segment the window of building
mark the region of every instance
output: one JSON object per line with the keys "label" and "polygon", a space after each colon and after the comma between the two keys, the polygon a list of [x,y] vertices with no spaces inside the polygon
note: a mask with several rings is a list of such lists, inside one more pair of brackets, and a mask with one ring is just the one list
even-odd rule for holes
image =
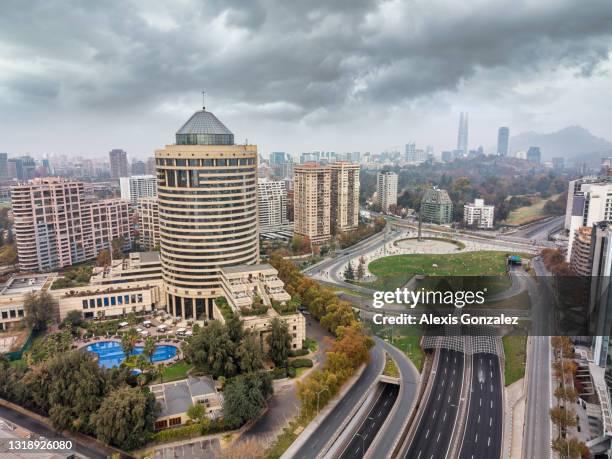
{"label": "window of building", "polygon": [[170,418],[169,421],[169,425],[172,426],[180,425],[181,423],[181,417],[178,417],[174,418]]}

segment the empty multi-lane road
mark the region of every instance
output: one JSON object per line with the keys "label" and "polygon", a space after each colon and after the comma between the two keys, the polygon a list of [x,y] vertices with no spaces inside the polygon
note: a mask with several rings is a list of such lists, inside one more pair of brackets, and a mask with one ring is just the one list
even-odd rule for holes
{"label": "empty multi-lane road", "polygon": [[477,353],[472,355],[472,373],[469,402],[469,407],[459,458],[464,459],[496,459],[501,457],[503,421],[503,406],[500,367],[500,363],[497,355],[486,353]]}
{"label": "empty multi-lane road", "polygon": [[363,457],[378,432],[385,421],[396,401],[399,391],[399,385],[395,384],[385,384],[383,389],[356,432],[352,437],[350,441],[339,457],[341,459],[354,459]]}
{"label": "empty multi-lane road", "polygon": [[455,426],[462,386],[465,355],[460,352],[441,348],[433,385],[416,431],[410,446],[405,456],[406,459],[444,459],[447,455]]}

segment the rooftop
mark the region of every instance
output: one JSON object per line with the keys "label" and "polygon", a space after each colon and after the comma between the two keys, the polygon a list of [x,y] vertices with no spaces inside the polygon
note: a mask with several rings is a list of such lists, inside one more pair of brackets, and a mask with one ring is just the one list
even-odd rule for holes
{"label": "rooftop", "polygon": [[194,113],[180,129],[176,133],[176,143],[179,145],[234,145],[234,135],[214,114],[203,109]]}
{"label": "rooftop", "polygon": [[194,402],[193,398],[211,394],[216,394],[214,383],[211,378],[204,376],[205,377],[192,378],[163,384],[153,385],[149,387],[160,404],[161,408],[159,415],[161,417],[185,413]]}
{"label": "rooftop", "polygon": [[227,274],[235,274],[242,273],[257,272],[267,270],[273,270],[276,272],[275,268],[269,264],[259,264],[255,265],[239,265],[227,267],[223,267],[222,271]]}

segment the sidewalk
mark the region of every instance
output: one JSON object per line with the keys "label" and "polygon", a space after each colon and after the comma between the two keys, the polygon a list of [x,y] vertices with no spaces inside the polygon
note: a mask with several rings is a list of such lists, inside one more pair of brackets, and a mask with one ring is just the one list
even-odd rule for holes
{"label": "sidewalk", "polygon": [[508,459],[521,457],[523,446],[523,431],[526,405],[524,387],[525,379],[523,378],[505,388],[505,405],[504,434],[503,457]]}

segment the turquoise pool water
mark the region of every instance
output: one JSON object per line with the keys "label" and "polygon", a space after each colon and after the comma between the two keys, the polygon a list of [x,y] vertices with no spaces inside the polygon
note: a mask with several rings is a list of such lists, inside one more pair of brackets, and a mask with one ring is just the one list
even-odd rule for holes
{"label": "turquoise pool water", "polygon": [[[98,362],[102,367],[111,368],[114,366],[119,366],[125,358],[123,350],[119,342],[111,341],[103,341],[99,342],[93,343],[85,347],[86,350],[97,354],[99,358]],[[167,345],[156,346],[155,352],[152,357],[152,362],[158,362],[170,359],[177,355],[177,349],[175,346]],[[131,355],[137,355],[143,352],[143,346],[137,346]]]}

